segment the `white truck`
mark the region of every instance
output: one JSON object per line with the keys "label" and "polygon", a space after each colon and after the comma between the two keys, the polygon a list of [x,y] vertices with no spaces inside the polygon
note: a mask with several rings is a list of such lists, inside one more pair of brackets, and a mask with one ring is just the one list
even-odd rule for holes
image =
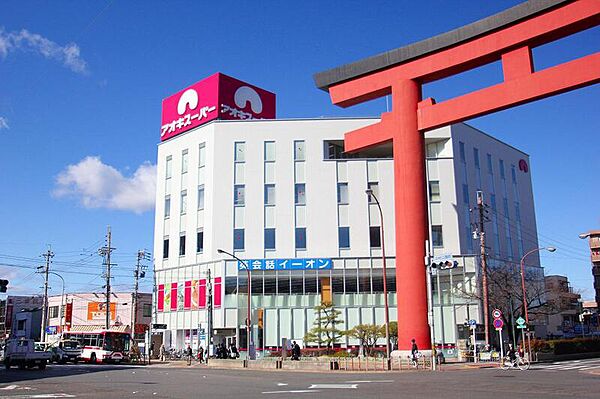
{"label": "white truck", "polygon": [[47,364],[51,357],[51,353],[46,351],[43,347],[36,348],[35,340],[31,339],[21,338],[14,338],[7,341],[4,352],[4,364],[7,370],[10,370],[11,366],[18,366],[19,369],[32,368],[37,366],[41,370],[45,369]]}

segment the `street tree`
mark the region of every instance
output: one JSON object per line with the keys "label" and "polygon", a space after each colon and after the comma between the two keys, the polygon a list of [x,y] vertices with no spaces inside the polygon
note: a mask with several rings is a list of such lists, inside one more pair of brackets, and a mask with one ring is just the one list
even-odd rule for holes
{"label": "street tree", "polygon": [[[390,340],[391,350],[397,349],[398,345],[398,325],[397,321],[391,321],[389,324],[389,334]],[[384,333],[385,335],[385,330]]]}
{"label": "street tree", "polygon": [[338,343],[343,331],[336,327],[342,322],[339,318],[341,311],[334,309],[332,302],[324,302],[314,308],[316,317],[313,323],[313,328],[306,333],[303,339],[305,343],[312,343],[320,347],[324,346],[330,350],[334,344]]}
{"label": "street tree", "polygon": [[358,340],[363,351],[363,355],[372,355],[375,346],[378,339],[385,337],[385,326],[381,326],[372,324],[359,324],[353,328],[344,332],[344,334],[351,338]]}

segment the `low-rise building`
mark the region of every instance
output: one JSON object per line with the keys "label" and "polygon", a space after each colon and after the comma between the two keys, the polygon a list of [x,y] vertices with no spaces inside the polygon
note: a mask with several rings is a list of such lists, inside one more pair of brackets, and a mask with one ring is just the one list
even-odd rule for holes
{"label": "low-rise building", "polygon": [[[69,293],[64,296],[60,295],[49,297],[47,341],[53,341],[59,338],[62,331],[92,331],[106,328],[106,302],[104,294],[92,293]],[[133,323],[135,325],[134,330],[137,340],[143,340],[143,335],[150,327],[152,311],[152,293],[138,293],[137,315],[134,322],[133,301],[133,292],[115,292],[111,295],[110,306],[110,329],[116,331],[131,332]]]}
{"label": "low-rise building", "polygon": [[580,328],[579,322],[580,304],[581,296],[573,290],[566,276],[554,275],[545,276],[546,298],[548,305],[546,331],[546,337],[550,338],[555,337],[567,337],[576,335],[576,330]]}
{"label": "low-rise building", "polygon": [[41,296],[29,296],[25,295],[19,296],[8,295],[6,299],[0,301],[0,338],[8,338],[11,332],[14,315],[18,312],[24,310],[29,310],[42,307],[43,299]]}

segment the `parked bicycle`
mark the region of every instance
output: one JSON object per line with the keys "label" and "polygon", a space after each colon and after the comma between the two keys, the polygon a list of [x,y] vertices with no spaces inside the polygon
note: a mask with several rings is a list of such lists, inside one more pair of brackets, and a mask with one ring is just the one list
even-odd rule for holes
{"label": "parked bicycle", "polygon": [[506,355],[502,360],[500,366],[503,370],[509,370],[507,369],[517,368],[520,370],[528,370],[530,367],[530,362],[527,358],[521,357],[517,352],[515,359],[511,360],[509,355]]}

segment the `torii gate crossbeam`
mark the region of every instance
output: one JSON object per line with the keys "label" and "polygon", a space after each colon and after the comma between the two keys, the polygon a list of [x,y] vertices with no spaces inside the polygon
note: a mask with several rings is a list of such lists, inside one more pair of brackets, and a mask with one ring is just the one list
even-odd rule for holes
{"label": "torii gate crossbeam", "polygon": [[[345,107],[391,94],[393,107],[391,112],[384,113],[379,123],[347,133],[345,137],[345,151],[352,152],[392,141],[394,156],[396,251],[396,270],[398,305],[398,345],[401,350],[409,350],[411,338],[415,338],[424,349],[431,349],[431,343],[427,315],[426,273],[423,264],[428,233],[424,159],[424,131],[465,120],[600,82],[600,52],[539,71],[534,71],[531,49],[600,24],[600,0],[531,0],[493,16],[439,36],[373,57],[317,74],[314,79],[318,87],[329,91],[333,103]],[[431,99],[421,100],[422,84],[454,75],[501,59],[504,77],[502,83],[438,103]],[[489,323],[488,308],[484,306],[485,329]]]}

